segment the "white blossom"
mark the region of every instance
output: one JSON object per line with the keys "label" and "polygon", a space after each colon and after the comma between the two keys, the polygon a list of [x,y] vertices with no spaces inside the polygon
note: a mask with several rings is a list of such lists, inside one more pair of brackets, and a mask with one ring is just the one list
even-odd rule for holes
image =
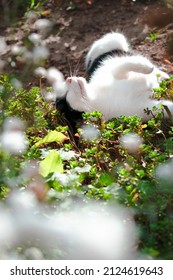
{"label": "white blossom", "polygon": [[4,249],[2,248],[9,246],[9,247],[13,245],[13,244],[16,240],[16,231],[14,223],[12,218],[9,212],[1,204],[0,207],[0,221],[1,225],[0,236],[0,251]]}
{"label": "white blossom", "polygon": [[53,25],[51,21],[47,19],[38,19],[34,24],[34,26],[33,27],[43,35],[45,35],[51,31]]}
{"label": "white blossom", "polygon": [[88,141],[90,141],[98,139],[100,136],[100,132],[98,128],[93,125],[84,125],[80,128],[82,129],[81,132],[81,137]]}
{"label": "white blossom", "polygon": [[[42,253],[45,252],[48,257],[56,259],[60,257],[63,259],[128,259],[134,257],[134,249],[137,240],[136,233],[136,228],[130,211],[118,206],[107,206],[103,203],[98,203],[90,201],[83,203],[78,203],[72,199],[64,197],[65,201],[60,205],[56,205],[51,209],[47,206],[41,205],[32,191],[24,190],[13,190],[9,195],[6,201],[0,210],[1,229],[0,234],[0,253],[0,257],[4,256],[5,252],[9,252],[12,257],[13,249],[18,247],[25,248],[30,243],[30,247],[24,252],[26,258],[30,258],[35,259],[44,258]],[[65,203],[67,207],[64,207]]]}
{"label": "white blossom", "polygon": [[28,64],[32,63],[32,62],[34,58],[33,53],[30,51],[24,49],[24,51],[22,55],[22,60],[23,58],[24,62],[27,62]]}
{"label": "white blossom", "polygon": [[50,102],[51,103],[55,101],[56,99],[55,93],[53,92],[42,91],[41,93],[43,97],[43,98],[46,102]]}
{"label": "white blossom", "polygon": [[47,73],[47,70],[43,67],[37,67],[34,72],[36,76],[42,77],[46,77]]}
{"label": "white blossom", "polygon": [[22,153],[27,149],[28,143],[26,136],[23,130],[24,130],[24,125],[22,121],[19,118],[15,117],[8,117],[10,118],[6,118],[3,124],[3,131],[0,137],[1,147],[3,150],[11,154],[18,155]]}
{"label": "white blossom", "polygon": [[14,77],[11,81],[15,89],[18,90],[22,88],[22,82],[15,78]]}
{"label": "white blossom", "polygon": [[11,154],[17,155],[21,154],[26,151],[27,147],[28,147],[28,143],[25,136],[24,132],[16,131],[10,131],[8,132],[3,132],[1,135],[1,146],[3,150]]}
{"label": "white blossom", "polygon": [[57,81],[53,83],[52,86],[54,92],[57,98],[61,98],[61,97],[65,96],[65,95],[67,91],[67,85],[65,81],[63,82],[62,82]]}
{"label": "white blossom", "polygon": [[134,133],[127,133],[123,135],[120,140],[120,144],[126,149],[127,149],[128,152],[134,154],[138,153],[140,150],[140,148],[141,144],[142,146],[143,140],[138,134]]}
{"label": "white blossom", "polygon": [[57,69],[55,67],[50,67],[47,71],[47,73],[46,77],[48,81],[52,84],[56,82],[63,83],[64,81],[64,77],[62,73]]}
{"label": "white blossom", "polygon": [[17,45],[13,45],[11,48],[11,52],[12,54],[18,56],[16,55],[20,55],[23,54],[26,50],[26,48],[22,46]]}
{"label": "white blossom", "polygon": [[41,37],[40,34],[34,33],[33,33],[29,35],[28,38],[34,45],[38,45],[41,41]]}
{"label": "white blossom", "polygon": [[32,178],[38,175],[39,173],[39,163],[35,160],[31,160],[27,162],[26,162],[24,167],[23,170],[23,175],[28,178]]}
{"label": "white blossom", "polygon": [[30,211],[37,211],[39,206],[38,207],[38,202],[34,193],[28,190],[13,190],[10,194],[7,199],[7,205],[17,214],[19,214],[22,208],[23,213]]}
{"label": "white blossom", "polygon": [[43,254],[41,250],[35,247],[30,247],[32,248],[27,248],[24,252],[25,257],[27,258],[25,259],[36,260],[40,260],[44,259],[44,258]]}
{"label": "white blossom", "polygon": [[32,58],[34,63],[37,64],[38,64],[43,61],[47,59],[49,55],[49,51],[48,48],[47,48],[44,46],[38,46],[34,47],[32,54]]}
{"label": "white blossom", "polygon": [[9,117],[7,118],[6,118],[3,124],[3,130],[6,132],[17,131],[15,130],[20,131],[24,131],[25,127],[23,122],[20,118],[16,117]]}
{"label": "white blossom", "polygon": [[132,251],[136,241],[135,227],[132,218],[126,210],[120,207],[107,207],[102,204],[90,202],[85,208],[78,204],[73,210],[69,211],[59,212],[56,220],[59,225],[61,225],[60,229],[61,233],[65,238],[66,243],[65,247],[68,253],[67,258],[74,259],[127,259],[131,258],[133,254]]}
{"label": "white blossom", "polygon": [[155,174],[157,180],[161,183],[162,189],[163,192],[168,191],[171,193],[173,193],[173,159],[170,160],[164,163],[160,164],[156,167]]}

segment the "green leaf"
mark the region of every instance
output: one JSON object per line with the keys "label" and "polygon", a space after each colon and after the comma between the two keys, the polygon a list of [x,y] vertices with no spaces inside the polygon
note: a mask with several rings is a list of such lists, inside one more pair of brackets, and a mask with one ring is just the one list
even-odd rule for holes
{"label": "green leaf", "polygon": [[60,143],[58,142],[62,142],[67,139],[68,139],[65,135],[60,132],[56,131],[52,131],[47,134],[49,135],[47,135],[42,139],[40,140],[36,143],[35,143],[34,147],[36,148],[42,145],[43,144],[55,142]]}
{"label": "green leaf", "polygon": [[115,180],[114,179],[109,173],[102,173],[98,180],[101,185],[103,186],[107,186],[113,183],[114,183]]}
{"label": "green leaf", "polygon": [[140,169],[141,170],[137,169],[136,168],[135,172],[138,177],[142,178],[146,175],[144,170]]}
{"label": "green leaf", "polygon": [[59,173],[63,173],[63,167],[62,160],[59,154],[56,150],[54,150],[50,152],[42,162],[41,160],[40,167],[40,173],[43,177],[47,177],[50,173],[58,172]]}

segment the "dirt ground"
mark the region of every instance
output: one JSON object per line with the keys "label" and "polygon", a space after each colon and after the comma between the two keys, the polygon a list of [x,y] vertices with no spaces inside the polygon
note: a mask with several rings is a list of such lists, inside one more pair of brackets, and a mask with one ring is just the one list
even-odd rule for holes
{"label": "dirt ground", "polygon": [[[51,53],[46,66],[54,66],[61,70],[65,76],[69,76],[71,72],[74,74],[85,76],[84,59],[88,48],[95,39],[108,32],[113,31],[118,31],[122,32],[127,36],[133,47],[137,52],[141,53],[150,58],[158,65],[169,73],[173,73],[173,66],[171,65],[173,61],[173,10],[171,5],[165,6],[157,0],[150,1],[138,0],[134,1],[130,0],[112,0],[76,1],[76,8],[73,10],[69,10],[69,1],[52,0],[47,2],[44,7],[46,12],[41,15],[51,20],[54,24],[53,34],[45,40]],[[23,40],[27,35],[33,31],[30,25],[27,26],[22,18],[21,23],[12,28],[6,28],[1,26],[0,31],[0,36],[5,37],[8,47],[4,55],[8,55],[8,52],[11,46]],[[149,35],[151,32],[157,35],[155,40],[152,40]]]}
{"label": "dirt ground", "polygon": [[[96,0],[90,5],[84,4],[79,5],[78,9],[72,11],[68,11],[64,8],[55,8],[51,16],[56,22],[62,30],[58,36],[58,40],[54,42],[48,41],[51,55],[50,58],[50,64],[59,68],[65,75],[69,75],[71,70],[74,74],[76,70],[78,75],[84,75],[84,58],[87,50],[94,40],[104,34],[111,31],[118,31],[122,32],[127,36],[135,50],[151,58],[155,63],[164,68],[169,72],[173,72],[173,68],[169,62],[173,62],[173,10],[161,5],[159,1],[140,1],[108,0]],[[157,32],[158,34],[157,38],[154,42],[148,37],[150,32]]]}

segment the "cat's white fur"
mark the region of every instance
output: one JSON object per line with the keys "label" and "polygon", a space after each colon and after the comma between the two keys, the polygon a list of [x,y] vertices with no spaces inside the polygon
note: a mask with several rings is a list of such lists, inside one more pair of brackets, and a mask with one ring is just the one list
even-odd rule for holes
{"label": "cat's white fur", "polygon": [[91,46],[86,56],[85,63],[86,70],[87,69],[89,69],[95,59],[101,55],[108,52],[115,50],[120,50],[126,52],[130,51],[129,50],[129,44],[127,40],[123,34],[115,32],[111,32],[106,34],[101,38],[95,41]]}
{"label": "cat's white fur", "polygon": [[[114,57],[110,57],[104,60],[99,68],[94,73],[89,82],[87,83],[85,79],[81,77],[71,77],[66,80],[68,86],[67,101],[73,109],[78,111],[91,112],[94,110],[100,111],[103,115],[103,119],[107,120],[116,117],[123,115],[131,116],[133,115],[137,115],[145,121],[151,118],[151,115],[146,114],[145,109],[152,110],[153,106],[160,107],[161,104],[166,105],[173,115],[173,102],[166,100],[157,100],[153,99],[153,88],[158,87],[161,79],[170,78],[166,73],[160,70],[146,58],[140,55],[131,55],[133,56]],[[118,34],[114,33],[116,38],[122,42],[118,43],[123,46],[124,42],[126,42],[128,48],[128,43],[123,35],[117,36]],[[91,47],[88,56],[91,56],[93,48],[99,40]],[[104,38],[104,45],[101,47],[105,46],[105,39],[112,37],[112,32],[109,37],[107,34]],[[98,45],[98,50],[102,49]],[[165,117],[167,113],[165,109]],[[92,59],[94,56],[92,53]]]}

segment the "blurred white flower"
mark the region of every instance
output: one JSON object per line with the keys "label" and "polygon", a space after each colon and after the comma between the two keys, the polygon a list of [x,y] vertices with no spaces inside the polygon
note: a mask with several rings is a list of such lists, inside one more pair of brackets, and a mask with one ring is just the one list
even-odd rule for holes
{"label": "blurred white flower", "polygon": [[26,258],[26,259],[35,260],[40,260],[44,259],[43,252],[42,254],[41,250],[35,247],[30,247],[32,248],[27,248],[24,252],[24,254]]}
{"label": "blurred white flower", "polygon": [[32,54],[33,62],[36,64],[38,64],[43,61],[47,59],[49,55],[49,51],[48,48],[47,48],[44,46],[37,46],[35,47],[34,48]]}
{"label": "blurred white flower", "polygon": [[79,167],[79,166],[74,168],[72,172],[73,173],[80,173],[78,174],[84,173],[88,173],[91,169],[91,165],[90,165],[86,163],[83,167]]}
{"label": "blurred white flower", "polygon": [[56,81],[56,83],[55,81],[52,85],[53,91],[54,92],[56,97],[59,98],[60,98],[64,97],[67,91],[67,85],[65,81],[63,82]]}
{"label": "blurred white flower", "polygon": [[133,257],[133,249],[136,243],[135,225],[131,216],[126,210],[120,207],[108,207],[101,203],[98,204],[94,203],[88,203],[87,207],[82,207],[79,205],[73,210],[59,213],[57,219],[57,224],[62,225],[59,228],[67,243],[64,247],[67,254],[67,258],[74,259],[129,259]]}
{"label": "blurred white flower", "polygon": [[41,37],[40,34],[34,33],[33,33],[29,35],[28,38],[34,45],[38,45],[41,41]]}
{"label": "blurred white flower", "polygon": [[54,92],[49,92],[42,90],[44,91],[41,91],[42,96],[45,101],[48,102],[52,103],[53,102],[56,100],[56,97]]}
{"label": "blurred white flower", "polygon": [[28,143],[25,136],[24,132],[16,131],[6,131],[8,132],[3,132],[1,135],[1,146],[3,150],[11,154],[18,155],[19,155],[26,151],[27,147],[28,147]]}
{"label": "blurred white flower", "polygon": [[134,133],[128,133],[126,134],[125,134],[121,137],[120,142],[120,143],[129,153],[134,154],[138,153],[140,150],[140,146],[142,145],[143,141],[143,140],[138,134]]}
{"label": "blurred white flower", "polygon": [[6,207],[0,206],[0,224],[1,222],[0,231],[0,251],[4,249],[3,248],[12,246],[13,244],[16,240],[16,233],[15,226],[13,222],[13,220],[9,212],[4,208]]}
{"label": "blurred white flower", "polygon": [[0,53],[3,53],[6,49],[7,46],[4,38],[1,37],[0,40]]}
{"label": "blurred white flower", "polygon": [[46,77],[48,81],[52,84],[56,82],[63,83],[64,81],[64,77],[62,73],[57,69],[55,67],[50,67],[47,71],[47,73]]}
{"label": "blurred white flower", "polygon": [[79,157],[79,153],[78,155],[75,151],[70,150],[66,150],[62,148],[57,150],[59,151],[58,152],[60,156],[63,160],[71,160],[73,158]]}
{"label": "blurred white flower", "polygon": [[56,205],[51,209],[44,205],[39,203],[33,192],[24,189],[22,190],[13,190],[9,195],[4,206],[0,210],[1,229],[0,234],[0,249],[4,254],[5,248],[9,253],[15,246],[26,247],[28,243],[31,246],[25,253],[26,258],[38,259],[43,257],[42,252],[46,252],[46,255],[52,258],[73,259],[129,259],[134,257],[134,249],[137,241],[136,232],[136,228],[130,211],[118,206],[111,207],[107,206],[103,203],[90,202],[84,203],[78,203],[74,200],[67,199],[67,204],[71,203],[68,208],[60,205]]}
{"label": "blurred white flower", "polygon": [[15,117],[8,117],[10,118],[6,118],[3,124],[3,131],[0,137],[1,147],[4,151],[9,152],[7,153],[18,155],[22,153],[27,149],[28,143],[24,131],[24,125],[22,121],[19,118]]}
{"label": "blurred white flower", "polygon": [[26,50],[26,48],[22,46],[16,45],[15,45],[11,47],[11,52],[12,54],[17,56],[18,55],[19,55],[23,54]]}
{"label": "blurred white flower", "polygon": [[16,117],[9,117],[7,118],[6,118],[3,124],[3,129],[5,132],[18,131],[24,131],[25,127],[23,122],[20,118]]}
{"label": "blurred white flower", "polygon": [[38,206],[38,202],[34,193],[29,190],[13,190],[10,194],[7,199],[7,205],[11,207],[9,208],[13,210],[12,211],[18,214],[19,214],[21,210],[22,210],[21,214],[24,215],[25,213],[25,211],[37,211]]}
{"label": "blurred white flower", "polygon": [[93,125],[84,125],[80,128],[82,129],[81,132],[81,137],[88,141],[90,141],[98,139],[100,136],[100,132],[98,128]]}
{"label": "blurred white flower", "polygon": [[34,27],[33,25],[34,29],[35,29],[40,32],[40,34],[44,35],[48,34],[51,30],[53,26],[53,24],[50,20],[46,19],[39,19],[34,23]]}
{"label": "blurred white flower", "polygon": [[57,98],[55,97],[61,97],[65,95],[67,90],[67,86],[63,75],[59,70],[54,67],[50,67],[50,68],[46,70],[44,67],[37,67],[35,70],[35,75],[39,76],[40,77],[46,77],[49,82],[52,86],[53,90],[53,92],[47,92],[43,91],[42,94],[44,99],[49,102],[50,100],[51,102],[53,101]]}
{"label": "blurred white flower", "polygon": [[29,160],[31,161],[26,162],[24,167],[23,170],[23,175],[28,178],[32,178],[38,175],[39,173],[39,162],[35,160]]}
{"label": "blurred white flower", "polygon": [[34,58],[33,53],[30,51],[23,49],[24,51],[22,54],[22,58],[24,61],[25,62],[29,64],[31,64]]}
{"label": "blurred white flower", "polygon": [[76,174],[66,174],[54,173],[54,176],[53,174],[52,179],[56,179],[62,186],[72,186],[74,182],[76,182],[79,176]]}
{"label": "blurred white flower", "polygon": [[172,159],[168,161],[168,162],[160,164],[157,166],[155,171],[156,179],[160,182],[158,183],[162,183],[162,191],[170,191],[168,192],[173,193],[173,159]]}
{"label": "blurred white flower", "polygon": [[43,67],[37,67],[34,72],[36,76],[42,77],[46,77],[47,73],[47,70]]}
{"label": "blurred white flower", "polygon": [[15,78],[14,77],[11,81],[15,89],[18,90],[22,88],[22,82]]}

